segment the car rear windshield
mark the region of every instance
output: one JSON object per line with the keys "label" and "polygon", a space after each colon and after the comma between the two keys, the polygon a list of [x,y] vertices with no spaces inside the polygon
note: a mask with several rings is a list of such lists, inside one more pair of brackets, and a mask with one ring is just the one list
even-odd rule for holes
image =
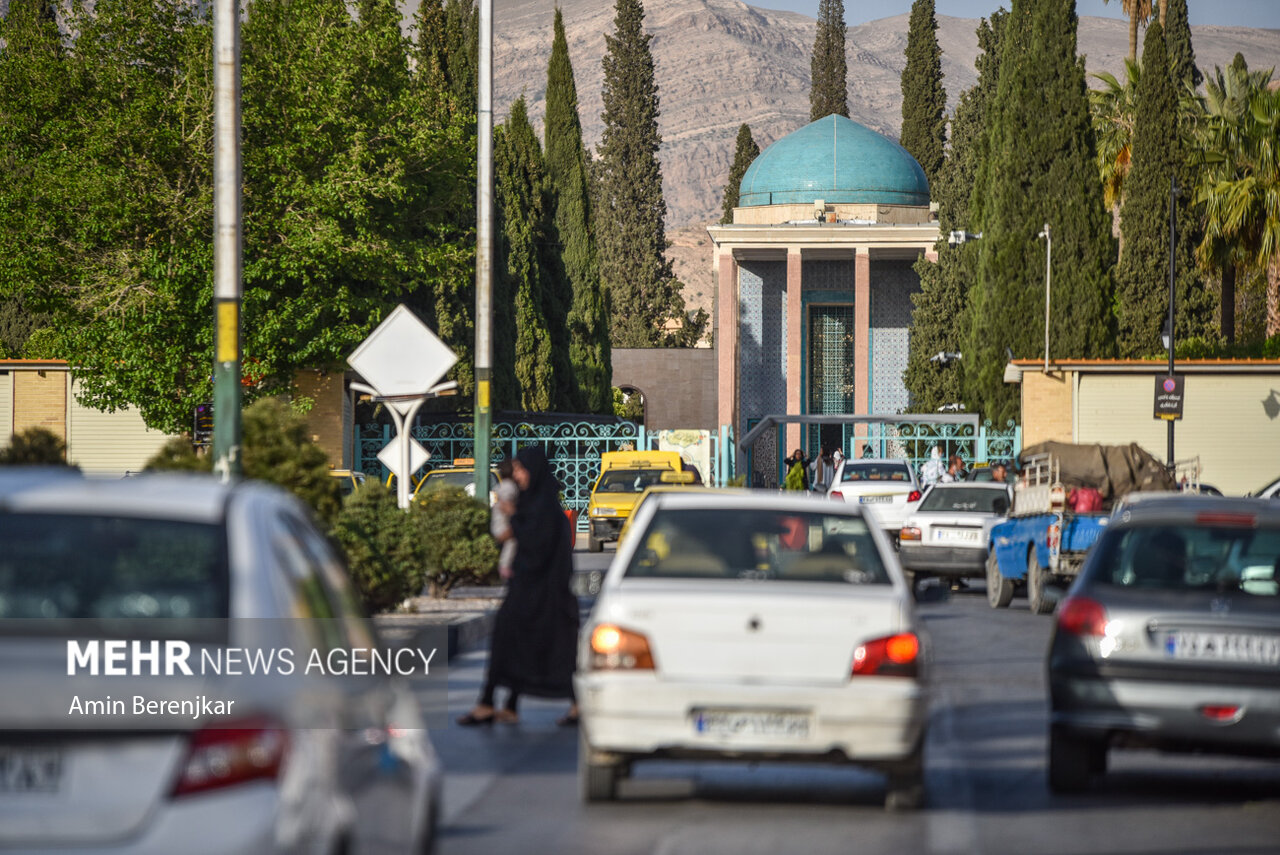
{"label": "car rear windshield", "polygon": [[[428,473],[422,489],[438,489],[446,487],[455,487],[464,490],[474,485],[474,471],[456,470],[450,471],[440,471]],[[495,489],[498,482],[497,476],[491,473],[490,478],[490,490]]]}
{"label": "car rear windshield", "polygon": [[1101,541],[1090,579],[1095,583],[1127,588],[1199,591],[1238,592],[1268,598],[1280,608],[1280,529],[1205,525],[1149,525],[1113,530]]}
{"label": "car rear windshield", "polygon": [[221,525],[165,520],[111,516],[0,512],[0,619],[45,619],[224,618],[228,617],[228,579],[224,533]]}
{"label": "car rear windshield", "polygon": [[1007,493],[1003,490],[974,488],[935,488],[926,495],[919,508],[920,511],[929,511],[1003,515],[1008,511],[1009,501]]}
{"label": "car rear windshield", "polygon": [[889,481],[906,482],[910,481],[910,474],[908,466],[901,464],[845,463],[841,480],[845,482],[880,481]]}
{"label": "car rear windshield", "polygon": [[596,492],[611,493],[641,493],[648,487],[660,484],[663,473],[674,471],[669,469],[612,469],[604,472],[595,490]]}
{"label": "car rear windshield", "polygon": [[889,577],[866,522],[861,517],[807,512],[743,509],[659,509],[642,535],[625,573],[628,578],[689,578],[739,580],[815,582],[846,584],[889,584]]}

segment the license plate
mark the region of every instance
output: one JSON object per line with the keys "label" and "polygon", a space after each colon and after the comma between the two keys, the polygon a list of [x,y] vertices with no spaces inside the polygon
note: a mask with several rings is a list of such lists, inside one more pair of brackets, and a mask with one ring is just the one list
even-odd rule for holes
{"label": "license plate", "polygon": [[52,793],[58,790],[62,772],[62,752],[57,748],[40,749],[13,747],[0,747],[0,793]]}
{"label": "license plate", "polygon": [[1249,634],[1175,631],[1166,633],[1164,644],[1166,654],[1175,659],[1207,660],[1270,665],[1280,665],[1280,636]]}
{"label": "license plate", "polygon": [[779,711],[721,710],[695,710],[693,716],[695,734],[702,736],[725,737],[741,736],[750,737],[778,737],[790,739],[807,739],[810,733],[811,717],[808,713]]}
{"label": "license plate", "polygon": [[933,528],[934,542],[945,543],[968,544],[975,545],[981,543],[981,531],[977,529],[953,528]]}
{"label": "license plate", "polygon": [[892,503],[894,497],[891,495],[865,495],[860,497],[859,501],[863,504],[885,504]]}

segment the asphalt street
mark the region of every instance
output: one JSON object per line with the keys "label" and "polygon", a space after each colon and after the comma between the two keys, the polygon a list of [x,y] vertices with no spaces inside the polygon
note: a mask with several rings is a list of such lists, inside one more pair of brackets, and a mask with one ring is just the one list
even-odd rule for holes
{"label": "asphalt street", "polygon": [[[1280,852],[1280,763],[1216,757],[1167,757],[1149,753],[1112,752],[1112,772],[1088,796],[1051,797],[1045,783],[1046,702],[1042,667],[1052,618],[1031,615],[1022,596],[1008,610],[990,610],[980,583],[971,589],[920,606],[934,654],[932,711],[926,753],[928,805],[917,813],[889,814],[882,809],[882,778],[854,768],[674,763],[639,764],[616,804],[585,806],[578,799],[576,781],[577,732],[554,725],[565,704],[530,700],[522,705],[520,724],[473,729],[454,727],[431,735],[447,769],[440,853],[649,853],[701,855],[762,853],[991,853],[1065,855],[1140,853],[1251,855]],[[450,667],[449,709],[458,716],[473,703],[482,680],[485,652],[455,658]],[[612,553],[575,555],[579,570],[605,567]]]}

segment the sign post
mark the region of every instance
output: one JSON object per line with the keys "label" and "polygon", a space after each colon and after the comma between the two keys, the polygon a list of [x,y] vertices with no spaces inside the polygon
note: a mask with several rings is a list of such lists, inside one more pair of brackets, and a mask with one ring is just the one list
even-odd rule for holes
{"label": "sign post", "polygon": [[430,459],[427,452],[410,434],[418,410],[426,400],[457,387],[456,381],[437,383],[457,363],[457,356],[402,303],[383,321],[347,359],[348,364],[369,383],[353,383],[352,388],[372,395],[375,401],[386,403],[396,426],[396,436],[378,455],[379,460],[397,477],[397,501],[400,509],[408,509],[411,497],[409,482],[412,474]]}

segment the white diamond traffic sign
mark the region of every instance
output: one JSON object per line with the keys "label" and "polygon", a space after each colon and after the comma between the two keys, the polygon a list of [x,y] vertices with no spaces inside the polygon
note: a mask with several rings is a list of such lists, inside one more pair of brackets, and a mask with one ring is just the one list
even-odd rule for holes
{"label": "white diamond traffic sign", "polygon": [[457,362],[457,356],[402,303],[383,321],[347,359],[348,364],[384,397],[426,394]]}
{"label": "white diamond traffic sign", "polygon": [[[403,434],[398,434],[389,441],[377,455],[378,460],[391,472],[398,478],[403,479],[404,475],[400,470],[402,465],[401,443],[405,441]],[[408,438],[410,455],[409,461],[410,473],[415,472],[429,461],[430,455],[422,445],[416,440]]]}

